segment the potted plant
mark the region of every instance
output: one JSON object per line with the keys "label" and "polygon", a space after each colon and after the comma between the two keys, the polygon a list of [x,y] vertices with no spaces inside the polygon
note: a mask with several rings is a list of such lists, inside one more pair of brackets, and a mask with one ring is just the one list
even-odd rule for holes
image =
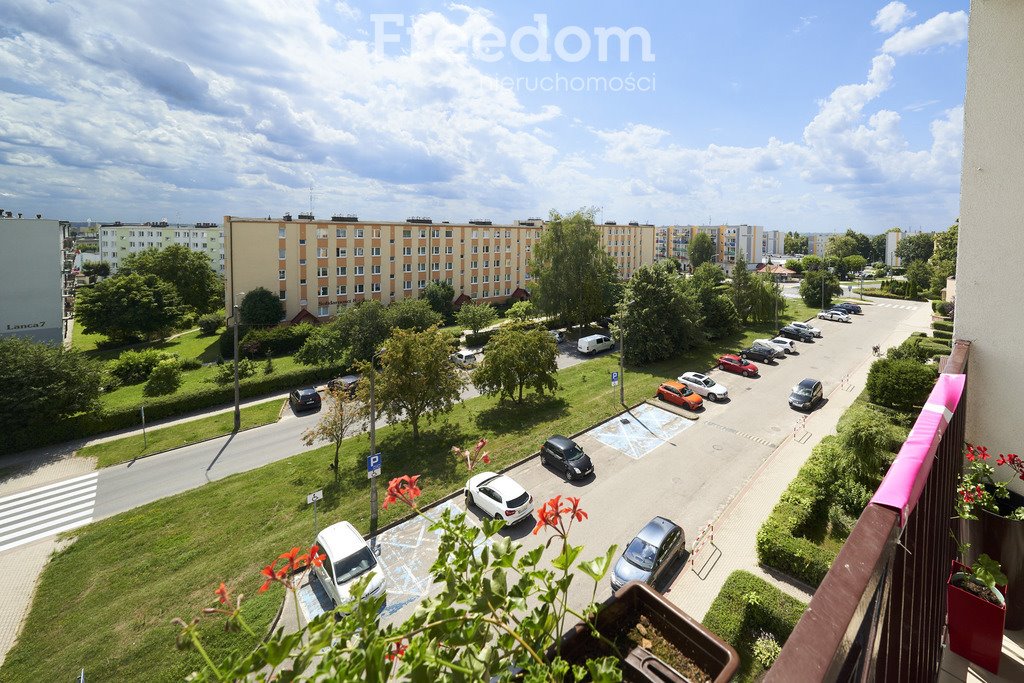
{"label": "potted plant", "polygon": [[954,560],[947,584],[947,605],[949,642],[950,650],[998,675],[1006,613],[1005,591],[1006,576],[1002,573],[1000,564],[983,553],[970,568]]}

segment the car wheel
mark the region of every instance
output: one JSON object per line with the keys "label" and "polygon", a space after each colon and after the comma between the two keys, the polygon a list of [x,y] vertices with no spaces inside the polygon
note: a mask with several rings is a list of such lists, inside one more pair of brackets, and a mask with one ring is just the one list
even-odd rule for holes
{"label": "car wheel", "polygon": [[719,370],[724,370],[724,365],[720,364],[717,366]]}
{"label": "car wheel", "polygon": [[495,513],[494,515],[494,519],[499,521],[503,519],[502,515],[499,513]]}
{"label": "car wheel", "polygon": [[465,499],[467,510],[475,504],[473,500],[472,495],[467,491],[465,495]]}
{"label": "car wheel", "polygon": [[750,373],[747,371],[745,370],[741,373],[743,377],[749,377]]}
{"label": "car wheel", "polygon": [[718,400],[717,396],[711,393],[709,393],[705,395],[707,399],[713,402],[717,402]]}
{"label": "car wheel", "polygon": [[571,482],[574,477],[574,475],[572,471],[567,467],[564,471],[564,478],[566,482]]}

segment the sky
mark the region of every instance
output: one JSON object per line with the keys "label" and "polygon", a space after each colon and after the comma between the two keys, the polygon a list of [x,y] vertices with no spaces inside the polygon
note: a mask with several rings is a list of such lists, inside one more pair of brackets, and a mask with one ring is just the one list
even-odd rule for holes
{"label": "sky", "polygon": [[810,0],[628,3],[601,0],[472,4],[385,0],[245,0],[209,2],[150,0],[4,0],[0,5],[0,208],[66,220],[221,221],[224,215],[262,217],[309,211],[399,221],[414,215],[454,221],[483,218],[501,222],[593,206],[601,219],[671,224],[748,223],[781,230],[881,232],[890,227],[942,229],[958,218],[968,0],[823,3]]}

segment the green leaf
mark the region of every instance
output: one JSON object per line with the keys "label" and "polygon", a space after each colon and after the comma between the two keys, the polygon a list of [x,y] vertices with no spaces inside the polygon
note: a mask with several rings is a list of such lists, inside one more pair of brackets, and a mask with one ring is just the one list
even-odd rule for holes
{"label": "green leaf", "polygon": [[501,530],[506,524],[504,520],[486,518],[481,521],[485,538],[491,538]]}
{"label": "green leaf", "polygon": [[612,558],[617,549],[617,545],[612,545],[607,551],[605,555],[597,557],[591,560],[580,563],[579,568],[596,582],[601,581],[605,576],[611,565]]}
{"label": "green leaf", "polygon": [[583,549],[582,545],[576,546],[566,543],[561,554],[552,560],[552,563],[555,568],[562,571],[566,571],[572,566],[579,554]]}

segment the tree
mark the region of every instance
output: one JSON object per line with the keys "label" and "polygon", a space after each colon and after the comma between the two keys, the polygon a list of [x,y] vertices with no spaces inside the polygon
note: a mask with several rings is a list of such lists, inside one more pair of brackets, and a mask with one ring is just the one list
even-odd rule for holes
{"label": "tree", "polygon": [[75,312],[77,321],[86,333],[100,333],[118,342],[165,335],[181,322],[186,310],[173,286],[153,275],[128,274],[108,278],[97,284],[80,290]]}
{"label": "tree", "polygon": [[824,310],[831,304],[833,296],[839,295],[843,292],[836,275],[824,270],[813,270],[806,272],[800,286],[800,295],[806,305],[812,307],[820,307]]}
{"label": "tree", "polygon": [[98,361],[75,350],[68,350],[59,345],[44,344],[13,336],[1,336],[0,341],[0,386],[4,387],[0,395],[0,420],[8,446],[19,444],[22,437],[30,437],[35,432],[76,414],[94,412],[98,407],[102,367]]}
{"label": "tree", "polygon": [[677,258],[673,256],[669,256],[665,261],[667,263],[671,265],[672,270],[676,273],[682,273],[683,269],[682,262]]}
{"label": "tree", "polygon": [[691,271],[691,273],[703,264],[712,262],[716,252],[714,243],[710,236],[703,232],[698,232],[689,243],[688,248],[688,255]]}
{"label": "tree", "polygon": [[368,361],[379,350],[390,334],[386,309],[381,302],[374,300],[366,300],[344,310],[334,322],[339,331],[342,344],[348,349],[350,361]]}
{"label": "tree", "polygon": [[215,311],[224,305],[224,288],[221,278],[212,270],[210,258],[207,254],[194,251],[183,245],[174,244],[162,249],[151,248],[125,257],[119,269],[119,274],[136,273],[142,275],[154,275],[172,284],[184,304],[198,314]]}
{"label": "tree", "polygon": [[536,245],[529,265],[532,275],[531,298],[543,313],[559,317],[569,325],[585,324],[603,314],[614,304],[618,274],[615,262],[601,245],[601,232],[594,227],[592,208],[563,216],[553,211],[539,241]]}
{"label": "tree", "polygon": [[[418,441],[420,420],[425,416],[431,421],[438,414],[450,411],[459,399],[464,382],[450,358],[455,346],[450,334],[443,333],[435,326],[421,332],[399,329],[388,339],[380,356],[381,367],[375,378],[375,399],[380,411],[386,413],[393,422],[407,421],[412,425],[414,439]],[[361,402],[366,406],[369,401],[369,381],[360,381],[358,391]],[[360,363],[362,375],[375,371],[370,363]]]}
{"label": "tree", "polygon": [[351,400],[347,391],[338,388],[328,391],[326,408],[315,426],[305,431],[302,436],[303,443],[307,446],[312,446],[321,441],[334,445],[334,457],[332,467],[335,483],[339,483],[339,461],[340,449],[344,438],[362,428],[362,422],[359,411]]}
{"label": "tree", "polygon": [[819,270],[824,269],[824,263],[823,259],[815,255],[807,255],[802,258],[802,261],[804,272]]}
{"label": "tree", "polygon": [[441,315],[446,323],[450,322],[453,318],[453,303],[455,298],[455,294],[453,286],[442,280],[435,280],[426,287],[420,295],[420,298],[426,300],[434,311]]}
{"label": "tree", "polygon": [[525,322],[534,318],[538,315],[537,307],[532,302],[524,300],[515,303],[510,307],[506,313],[507,318],[520,322]]}
{"label": "tree", "polygon": [[955,274],[955,266],[957,258],[958,230],[958,220],[946,230],[935,235],[934,244],[934,249],[931,259],[933,265],[943,262],[952,264],[953,268],[953,274]]}
{"label": "tree", "polygon": [[715,289],[725,281],[725,274],[721,267],[712,263],[705,263],[694,270],[688,281],[695,287],[699,288],[706,287]]}
{"label": "tree", "polygon": [[318,327],[312,332],[295,355],[295,361],[305,365],[323,366],[339,364],[345,360],[348,354],[348,349],[340,326],[336,320],[328,324]]}
{"label": "tree", "polygon": [[224,324],[224,316],[219,313],[209,313],[200,317],[197,322],[201,332],[205,336],[210,336],[216,334],[221,326]]}
{"label": "tree", "polygon": [[802,260],[794,259],[790,259],[785,262],[784,267],[790,270],[799,275],[803,272],[804,268]]}
{"label": "tree", "polygon": [[882,234],[872,236],[870,239],[872,249],[872,253],[868,260],[885,263],[886,249],[887,233],[880,233]]}
{"label": "tree", "polygon": [[786,305],[781,286],[768,274],[754,276],[751,283],[749,316],[755,323],[762,324],[775,321],[779,312],[784,312]]}
{"label": "tree", "polygon": [[808,250],[808,238],[799,234],[796,231],[786,232],[784,239],[784,248],[785,254],[806,254]]}
{"label": "tree", "polygon": [[180,361],[176,358],[168,358],[160,361],[151,371],[144,387],[144,396],[159,396],[173,394],[180,386],[182,382],[182,375]]}
{"label": "tree", "polygon": [[258,287],[244,294],[239,310],[241,323],[246,326],[266,327],[275,326],[281,322],[285,314],[285,309],[278,295],[262,287]]}
{"label": "tree", "polygon": [[700,304],[691,288],[686,286],[678,275],[656,265],[640,267],[634,274],[627,285],[618,323],[624,357],[624,361],[632,365],[641,365],[667,358],[699,345],[704,341],[701,320]]}
{"label": "tree", "polygon": [[854,254],[859,255],[864,258],[866,262],[871,260],[873,256],[873,248],[871,238],[864,234],[850,229],[845,232],[845,236],[853,240],[856,246]]}
{"label": "tree", "polygon": [[930,288],[933,273],[932,269],[925,260],[914,260],[908,265],[906,270],[907,292],[907,298],[917,298],[921,292],[928,290]]}
{"label": "tree", "polygon": [[89,276],[99,276],[106,277],[110,275],[110,263],[103,261],[92,261],[88,262],[84,262],[81,271],[82,275]]}
{"label": "tree", "polygon": [[735,306],[730,298],[720,291],[720,286],[724,279],[724,273],[719,266],[710,263],[706,263],[696,269],[686,283],[687,288],[692,292],[700,307],[700,316],[706,339],[716,339],[728,335],[739,328],[739,319]]}
{"label": "tree", "polygon": [[885,357],[874,362],[869,371],[866,386],[871,402],[882,406],[889,407],[908,412],[923,404],[933,388],[937,375],[936,366],[925,365],[915,360],[906,359],[892,360]]}
{"label": "tree", "polygon": [[413,329],[417,331],[422,331],[434,325],[440,325],[443,321],[442,316],[433,309],[428,301],[424,299],[402,299],[385,307],[385,315],[388,326],[392,328]]}
{"label": "tree", "polygon": [[900,258],[904,266],[908,266],[912,261],[926,261],[931,258],[934,250],[934,235],[930,233],[916,233],[901,237],[896,249],[896,256]]}
{"label": "tree", "polygon": [[749,320],[752,303],[753,276],[747,269],[747,263],[744,258],[742,251],[738,251],[733,269],[731,289],[732,300],[740,320],[744,325]]}
{"label": "tree", "polygon": [[544,329],[513,323],[503,327],[491,338],[485,349],[483,362],[472,372],[473,383],[484,395],[500,395],[502,399],[509,398],[522,403],[524,389],[528,387],[543,395],[547,391],[555,392],[557,385],[557,347],[551,335]]}
{"label": "tree", "polygon": [[857,481],[864,483],[874,483],[883,473],[883,468],[891,462],[895,450],[899,448],[907,436],[907,431],[893,424],[877,410],[865,404],[855,403],[840,418],[837,428],[837,434],[844,453],[840,467],[843,471]]}
{"label": "tree", "polygon": [[826,258],[842,259],[857,253],[857,244],[856,240],[846,235],[830,236],[826,245],[825,254]]}
{"label": "tree", "polygon": [[475,336],[482,329],[492,324],[497,318],[497,313],[493,306],[486,304],[479,304],[465,303],[455,315],[456,322],[461,326],[471,330]]}
{"label": "tree", "polygon": [[858,254],[845,257],[843,260],[843,265],[847,273],[856,273],[864,270],[867,264],[866,258]]}

